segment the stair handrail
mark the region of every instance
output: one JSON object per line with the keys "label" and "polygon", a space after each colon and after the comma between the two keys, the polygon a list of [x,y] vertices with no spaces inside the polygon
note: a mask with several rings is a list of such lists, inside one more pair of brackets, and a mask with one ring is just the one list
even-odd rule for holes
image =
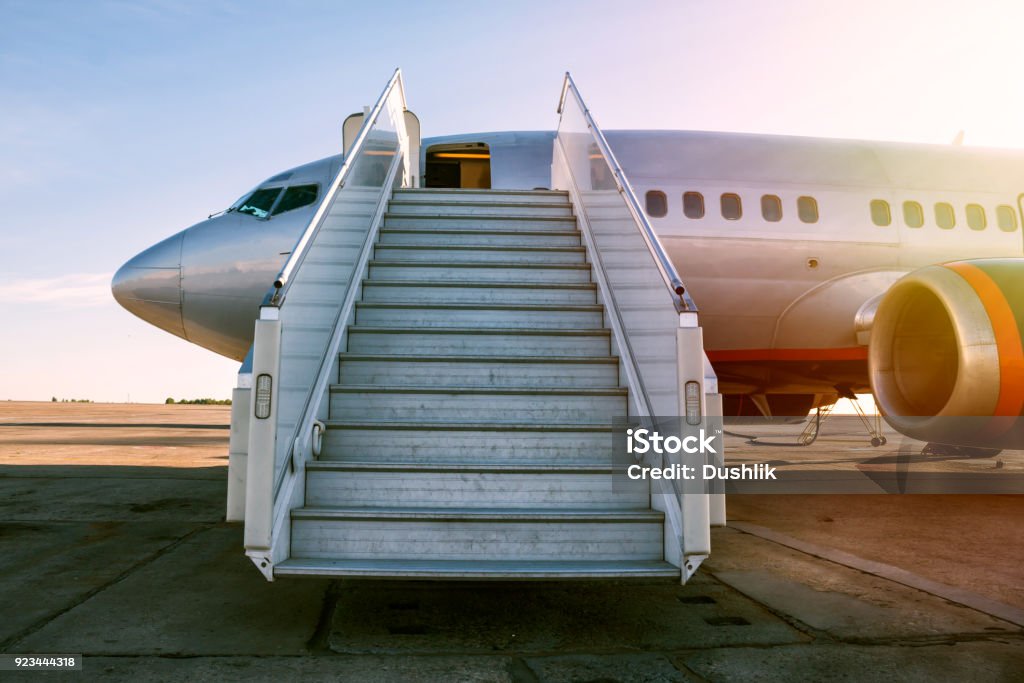
{"label": "stair handrail", "polygon": [[[712,397],[720,410],[716,376],[705,354],[697,309],[658,236],[653,229],[625,173],[567,71],[558,106],[560,117],[553,150],[552,186],[567,190],[575,209],[616,348],[635,412],[626,414],[642,421],[677,418],[680,431],[711,428],[713,418],[706,409]],[[646,246],[647,267],[656,267],[659,275],[650,274],[648,290],[658,294],[648,303],[633,310],[641,312],[640,329],[650,332],[645,320],[664,331],[674,330],[674,348],[660,359],[675,365],[672,389],[664,390],[667,374],[649,350],[636,349],[628,326],[629,294],[620,302],[613,269],[609,269],[605,257],[615,255],[618,245],[604,255],[595,223],[604,219],[599,212],[606,207],[600,204],[605,196],[617,195],[616,207],[625,209],[619,235],[637,247],[624,249],[642,255]],[[660,479],[651,483],[651,506],[664,512],[672,534],[666,534],[665,560],[680,567],[684,583],[710,553],[710,497],[688,489],[678,480]],[[671,461],[670,456],[662,455],[662,466]],[[660,290],[658,276],[668,291]],[[716,515],[725,518],[719,504]],[[606,224],[598,229],[611,234]],[[593,199],[594,215],[587,205]],[[606,170],[595,175],[600,166]],[[661,317],[670,310],[674,315]]]}
{"label": "stair handrail", "polygon": [[[337,351],[346,331],[346,323],[353,311],[360,274],[365,271],[394,185],[409,157],[410,140],[405,125],[406,102],[400,69],[396,69],[372,110],[365,118],[359,133],[323,200],[261,306],[255,334],[253,372],[269,379],[270,396],[265,415],[258,414],[259,396],[259,375],[256,380],[251,410],[257,410],[256,419],[250,421],[245,508],[245,551],[269,581],[273,580],[274,564],[284,558],[289,544],[288,522],[290,509],[303,491],[304,464],[319,451],[325,425],[317,417],[332,374],[336,369]],[[333,321],[309,391],[306,395],[291,434],[279,433],[276,414],[280,407],[278,374],[281,355],[282,314],[286,312],[285,295],[317,239],[320,229],[336,203],[345,199],[340,193],[350,173],[365,156],[367,140],[385,110],[398,114],[394,121],[397,147],[380,186],[380,194],[368,219],[367,232],[352,272],[348,289]],[[283,465],[278,473],[278,441],[285,438]],[[402,178],[403,183],[414,174],[407,172]]]}
{"label": "stair handrail", "polygon": [[335,195],[343,186],[356,160],[361,156],[364,146],[375,121],[385,106],[392,90],[398,87],[403,111],[407,108],[401,69],[397,67],[369,114],[364,117],[362,126],[318,209],[303,232],[265,297],[262,306],[279,307],[284,300],[291,283],[291,276],[304,259],[332,205]]}
{"label": "stair handrail", "polygon": [[557,112],[562,115],[566,97],[570,93],[576,99],[596,143],[602,154],[611,168],[618,191],[625,199],[628,207],[656,263],[667,288],[676,296],[672,297],[678,312],[697,313],[698,309],[690,295],[663,245],[649,222],[629,181],[601,129],[594,120],[569,72],[566,71]]}
{"label": "stair handrail", "polygon": [[[293,252],[292,257],[301,249],[303,254],[294,262],[291,256],[272,286],[275,302],[270,306],[279,307],[283,304],[287,289],[292,281],[291,276],[301,264],[302,259],[309,250],[338,193],[343,187],[350,170],[363,154],[363,147],[379,116],[383,112],[392,91],[397,87],[402,111],[407,111],[401,69],[397,68],[365,120],[332,185],[330,196],[321,204],[318,214],[322,214],[319,219],[315,216]],[[294,431],[289,442],[289,451],[294,451],[296,447],[296,440],[301,436],[308,437],[316,420],[314,405],[314,397],[327,386],[331,361],[331,346],[341,340],[343,331],[337,328],[345,323],[344,315],[354,304],[355,287],[350,285],[335,324],[335,329],[322,360],[314,385],[307,397]],[[392,177],[403,155],[402,150],[408,138],[404,128],[404,121],[399,120],[399,149],[389,169],[388,178]],[[367,260],[372,252],[373,240],[368,238],[360,257],[360,262]],[[382,197],[374,219],[375,227],[387,204],[386,198]],[[284,470],[274,483],[275,497],[280,489],[285,474]],[[289,452],[289,460],[294,454]]]}

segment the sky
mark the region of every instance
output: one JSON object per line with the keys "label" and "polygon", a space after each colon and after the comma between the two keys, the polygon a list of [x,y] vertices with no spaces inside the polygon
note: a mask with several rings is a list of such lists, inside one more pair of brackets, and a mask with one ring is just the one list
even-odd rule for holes
{"label": "sky", "polygon": [[166,398],[229,397],[238,365],[137,320],[113,302],[108,283],[117,267],[137,252],[225,207],[255,183],[281,170],[340,151],[342,119],[374,101],[396,65],[402,67],[409,106],[420,118],[425,136],[474,131],[555,128],[562,73],[570,70],[601,127],[695,129],[946,143],[963,129],[967,145],[1024,147],[1021,29],[1024,24],[1024,3],[1014,1],[788,0],[461,2],[235,2],[160,0],[0,0],[0,260],[6,272],[0,279],[0,399],[47,400],[53,397],[160,403]]}

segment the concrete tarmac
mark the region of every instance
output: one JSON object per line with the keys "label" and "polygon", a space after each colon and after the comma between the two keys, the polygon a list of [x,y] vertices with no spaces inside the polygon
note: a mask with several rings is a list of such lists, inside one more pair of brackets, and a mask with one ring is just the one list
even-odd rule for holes
{"label": "concrete tarmac", "polygon": [[[484,681],[1024,681],[1024,596],[1024,542],[1019,531],[1024,496],[836,495],[736,495],[729,499],[729,514],[738,526],[713,531],[713,554],[691,583],[462,583],[304,580],[266,582],[243,554],[241,526],[223,523],[228,411],[227,407],[5,403],[0,403],[0,645],[0,653],[72,653],[85,655],[83,672],[47,673],[47,679],[135,681],[219,680]],[[758,446],[730,443],[729,460],[764,460]],[[842,445],[821,443],[807,458],[842,458]],[[1018,454],[1003,454],[1004,467],[1016,468]],[[847,451],[861,447],[861,437],[851,433]],[[989,463],[961,462],[964,467],[995,467]],[[790,462],[804,453],[786,451]]]}

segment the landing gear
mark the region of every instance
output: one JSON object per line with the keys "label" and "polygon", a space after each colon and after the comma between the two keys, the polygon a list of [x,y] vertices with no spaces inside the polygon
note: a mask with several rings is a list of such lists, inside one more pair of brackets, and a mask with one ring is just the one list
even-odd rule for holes
{"label": "landing gear", "polygon": [[819,406],[816,410],[814,418],[809,420],[804,429],[798,438],[798,444],[802,446],[808,446],[814,443],[820,433],[821,424],[828,418],[834,408],[835,404],[834,403],[823,406]]}
{"label": "landing gear", "polygon": [[[822,425],[832,414],[836,406],[837,394],[809,395],[818,406],[806,421],[803,430],[797,437],[796,441],[783,443],[763,440],[757,436],[726,431],[726,434],[746,439],[753,445],[788,447],[799,446],[809,446],[814,443],[820,434]],[[887,439],[884,435],[882,417],[877,411],[869,414],[864,409],[857,396],[849,386],[835,386],[838,397],[849,400],[858,418],[868,434],[871,446],[877,448],[887,444]],[[756,395],[726,397],[728,407],[732,409],[728,414],[735,420],[737,415],[742,418],[752,414],[755,407],[769,423],[779,424],[785,418],[773,418],[772,415],[782,415],[771,410],[765,395],[761,394],[759,404]],[[792,422],[791,417],[784,422]],[[770,394],[766,397],[779,396]],[[802,423],[804,418],[799,418]]]}
{"label": "landing gear", "polygon": [[848,398],[862,424],[870,437],[870,443],[872,447],[878,448],[887,444],[887,440],[882,431],[882,419],[880,414],[877,410],[870,415],[867,414],[856,395],[851,393],[845,398]]}
{"label": "landing gear", "polygon": [[[877,412],[869,416],[861,405],[855,394],[851,393],[847,396],[843,396],[850,400],[858,417],[870,436],[870,443],[872,447],[880,447],[887,444],[887,439],[882,433],[882,422],[881,417]],[[812,444],[817,438],[820,432],[821,425],[833,412],[835,403],[818,408],[815,417],[808,422],[798,439],[799,444],[805,446]]]}

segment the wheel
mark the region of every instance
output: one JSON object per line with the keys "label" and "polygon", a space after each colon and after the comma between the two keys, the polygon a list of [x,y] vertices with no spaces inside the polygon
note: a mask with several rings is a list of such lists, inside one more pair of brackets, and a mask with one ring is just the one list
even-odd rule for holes
{"label": "wheel", "polygon": [[873,437],[870,442],[872,446],[877,448],[878,447],[882,445],[883,443],[882,439],[881,439],[877,437]]}

